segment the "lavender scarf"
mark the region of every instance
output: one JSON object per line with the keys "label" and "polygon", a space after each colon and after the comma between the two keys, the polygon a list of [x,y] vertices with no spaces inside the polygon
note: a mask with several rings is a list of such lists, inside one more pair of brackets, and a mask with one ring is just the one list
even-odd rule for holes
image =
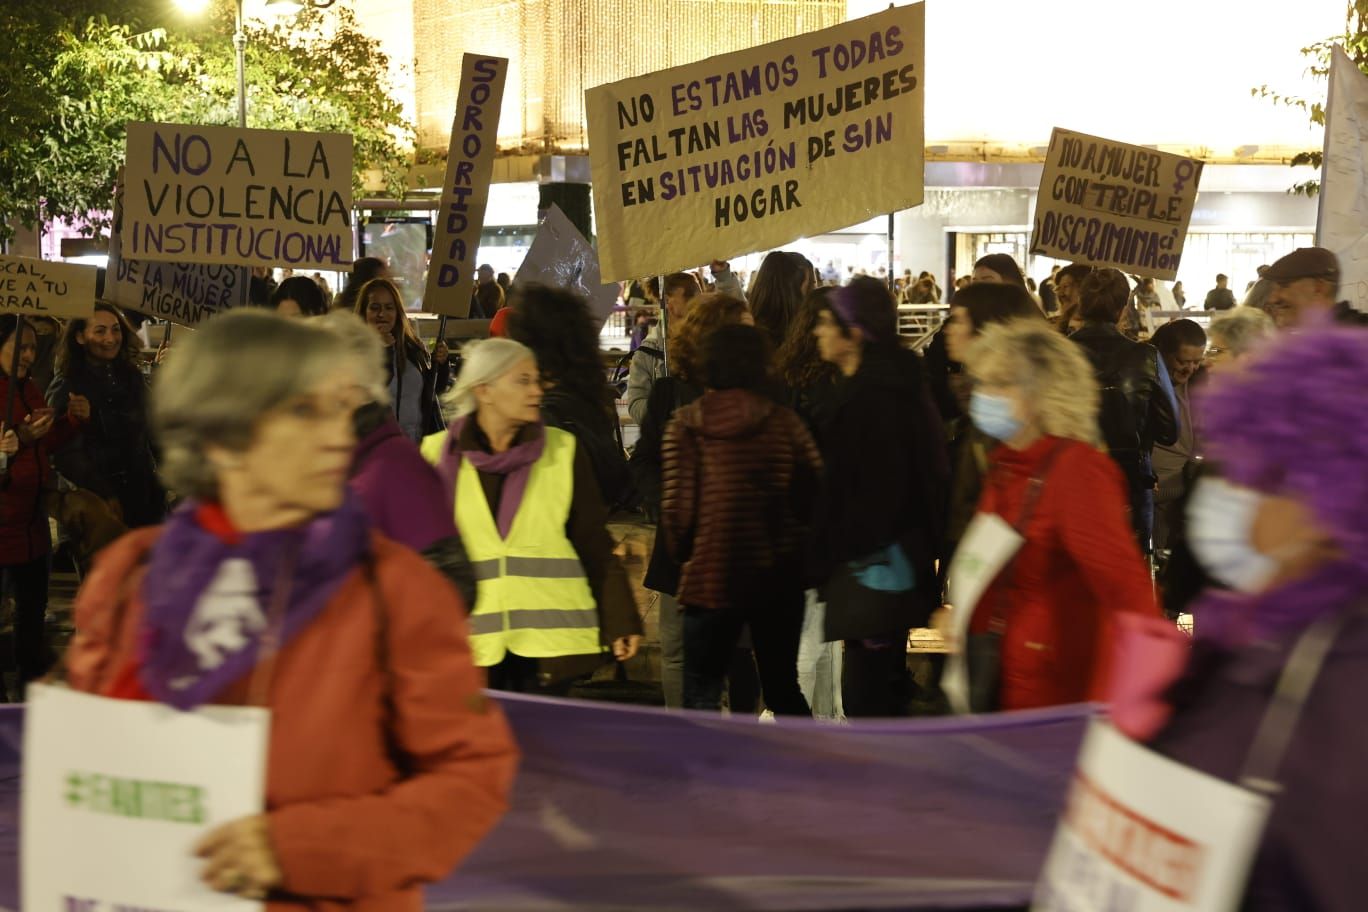
{"label": "lavender scarf", "polygon": [[[448,430],[448,438],[438,469],[453,497],[461,458],[467,459],[478,472],[505,476],[496,518],[497,527],[501,538],[507,538],[522,501],[533,465],[539,460],[545,449],[545,428],[540,422],[526,426],[520,434],[521,440],[505,452],[494,454],[478,448],[463,449],[461,442],[474,415],[467,415],[454,422]],[[479,431],[477,426],[470,429],[473,434]]]}
{"label": "lavender scarf", "polygon": [[359,501],[351,494],[341,507],[297,528],[247,534],[234,544],[202,526],[197,518],[199,504],[190,501],[173,514],[153,548],[142,592],[146,604],[140,682],[155,699],[185,711],[208,702],[257,666],[282,566],[289,572],[288,599],[278,637],[281,648],[310,623],[366,555],[370,527]]}

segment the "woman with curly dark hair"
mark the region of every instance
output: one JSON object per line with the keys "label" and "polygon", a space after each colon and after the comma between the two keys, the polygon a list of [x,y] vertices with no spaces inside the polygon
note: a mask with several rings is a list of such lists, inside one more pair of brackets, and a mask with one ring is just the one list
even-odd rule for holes
{"label": "woman with curly dark hair", "polygon": [[[663,445],[665,431],[676,410],[703,396],[704,349],[710,336],[720,327],[753,322],[745,301],[716,293],[696,296],[686,317],[671,334],[668,345],[670,374],[654,382],[639,440],[630,464],[647,513],[659,514],[662,497]],[[677,595],[681,569],[658,535],[650,560],[644,586],[660,594],[660,633],[662,656],[662,680],[667,708],[683,707],[683,620]],[[732,675],[731,708],[736,712],[749,702],[737,692],[741,681]],[[754,669],[751,665],[745,683],[753,693],[756,688]]]}
{"label": "woman with curly dark hair", "polygon": [[524,284],[513,287],[507,320],[507,336],[532,350],[536,357],[545,391],[541,407],[544,424],[569,432],[588,453],[604,501],[610,510],[626,502],[631,492],[631,482],[622,445],[614,397],[607,381],[606,370],[599,357],[599,332],[586,300],[568,291],[539,284]]}
{"label": "woman with curly dark hair", "polygon": [[[789,329],[789,334],[777,355],[777,371],[787,393],[787,404],[795,410],[814,434],[834,401],[840,371],[822,358],[815,333],[822,312],[831,308],[836,287],[818,287],[807,294]],[[838,720],[844,718],[840,684],[842,675],[842,654],[839,644],[824,642],[825,606],[817,589],[808,589],[797,660],[799,685],[816,718]]]}
{"label": "woman with curly dark hair", "polygon": [[123,521],[131,528],[160,524],[166,513],[166,494],[157,478],[148,418],[148,385],[140,365],[141,345],[126,317],[116,307],[98,301],[90,318],[69,320],[58,347],[54,379],[45,397],[59,418],[67,415],[83,424],[79,440],[56,455],[55,462],[60,472],[71,482],[121,507]]}
{"label": "woman with curly dark hair", "polygon": [[788,336],[776,354],[777,374],[787,390],[790,407],[794,408],[810,427],[814,425],[821,402],[834,387],[839,373],[835,366],[822,359],[814,332],[822,311],[830,308],[830,298],[835,290],[832,286],[814,289],[806,295],[790,327]]}

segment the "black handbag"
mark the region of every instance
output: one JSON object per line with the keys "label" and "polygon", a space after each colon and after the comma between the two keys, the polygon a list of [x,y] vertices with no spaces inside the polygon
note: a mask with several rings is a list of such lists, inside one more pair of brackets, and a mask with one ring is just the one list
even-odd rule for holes
{"label": "black handbag", "polygon": [[[997,712],[1001,706],[1001,642],[1006,626],[1009,594],[1015,575],[1019,550],[1004,570],[1007,582],[994,605],[987,632],[968,635],[965,645],[965,667],[967,675],[970,711],[975,714]],[[1014,528],[1024,539],[1028,524],[1034,513],[1052,466],[1065,444],[1058,444],[1042,461],[1038,474],[1031,478],[1023,502],[1022,511]]]}

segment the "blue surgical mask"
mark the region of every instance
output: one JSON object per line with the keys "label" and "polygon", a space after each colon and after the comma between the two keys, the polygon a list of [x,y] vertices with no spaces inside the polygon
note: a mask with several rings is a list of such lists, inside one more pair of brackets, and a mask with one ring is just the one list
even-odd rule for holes
{"label": "blue surgical mask", "polygon": [[975,391],[971,394],[970,409],[970,416],[973,423],[981,432],[999,441],[1007,441],[1016,437],[1022,429],[1022,422],[1015,414],[1015,406],[1011,398]]}
{"label": "blue surgical mask", "polygon": [[1198,482],[1187,507],[1188,539],[1196,559],[1210,575],[1224,585],[1238,592],[1253,594],[1265,590],[1279,571],[1279,564],[1275,559],[1256,550],[1251,543],[1253,525],[1263,498],[1259,492],[1231,484],[1219,478],[1207,477]]}

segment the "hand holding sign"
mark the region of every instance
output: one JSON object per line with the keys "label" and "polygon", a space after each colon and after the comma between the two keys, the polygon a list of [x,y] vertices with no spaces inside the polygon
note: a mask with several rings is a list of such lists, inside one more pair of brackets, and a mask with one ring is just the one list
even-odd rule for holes
{"label": "hand holding sign", "polygon": [[269,891],[281,885],[284,877],[270,845],[268,819],[264,814],[240,819],[224,825],[208,833],[195,847],[195,854],[207,862],[202,874],[203,881],[213,889],[251,899],[264,899]]}

